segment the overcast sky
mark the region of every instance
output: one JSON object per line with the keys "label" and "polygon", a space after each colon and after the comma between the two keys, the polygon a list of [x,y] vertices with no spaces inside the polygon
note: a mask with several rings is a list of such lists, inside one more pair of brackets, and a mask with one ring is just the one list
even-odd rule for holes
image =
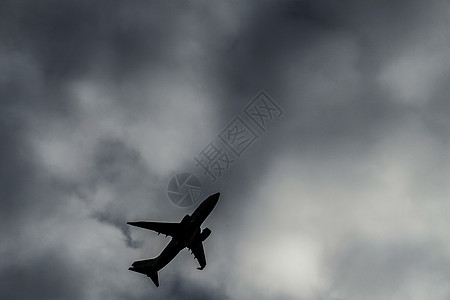
{"label": "overcast sky", "polygon": [[[0,165],[0,299],[309,299],[332,300],[387,299],[450,299],[450,100],[450,1],[170,1],[4,0],[0,2]],[[202,183],[204,197],[219,190],[223,196],[205,224],[213,231],[204,244],[208,265],[203,271],[196,270],[197,263],[185,249],[159,275],[159,289],[146,277],[126,270],[134,260],[157,256],[170,240],[139,228],[127,228],[127,220],[178,221],[196,207],[178,208],[166,197],[170,177],[181,172],[193,172]],[[235,162],[213,183],[195,164],[195,159],[212,140],[220,147],[219,135],[235,117],[240,117],[259,137],[238,157],[225,148]],[[243,109],[263,89],[284,112],[268,121],[263,131],[250,120]]]}

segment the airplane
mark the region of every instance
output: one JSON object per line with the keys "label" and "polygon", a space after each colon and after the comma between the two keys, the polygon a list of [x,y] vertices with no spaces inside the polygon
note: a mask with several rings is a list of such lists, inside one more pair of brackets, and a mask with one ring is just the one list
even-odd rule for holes
{"label": "airplane", "polygon": [[135,261],[128,270],[147,275],[158,288],[159,285],[158,271],[167,265],[179,252],[185,248],[189,249],[198,261],[199,265],[197,269],[202,270],[206,267],[206,260],[202,242],[206,240],[211,233],[210,228],[200,229],[201,225],[209,215],[216,205],[221,193],[216,193],[205,199],[193,213],[190,217],[189,213],[178,223],[152,222],[145,221],[127,222],[129,225],[151,230],[164,235],[173,237],[157,258]]}

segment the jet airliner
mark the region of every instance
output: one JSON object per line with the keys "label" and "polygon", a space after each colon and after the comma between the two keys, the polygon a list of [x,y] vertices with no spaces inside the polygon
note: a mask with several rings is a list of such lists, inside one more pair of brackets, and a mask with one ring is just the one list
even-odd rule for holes
{"label": "jet airliner", "polygon": [[129,270],[147,275],[154,283],[158,288],[159,284],[158,271],[167,265],[179,252],[185,248],[191,250],[194,256],[198,260],[199,266],[197,269],[202,270],[206,267],[206,260],[202,242],[211,234],[211,230],[208,228],[201,230],[200,227],[205,220],[209,215],[216,205],[220,196],[220,192],[210,196],[201,203],[191,216],[187,214],[179,223],[151,222],[147,221],[127,222],[127,224],[138,227],[155,231],[159,234],[173,237],[160,255],[152,259],[141,260],[133,262]]}

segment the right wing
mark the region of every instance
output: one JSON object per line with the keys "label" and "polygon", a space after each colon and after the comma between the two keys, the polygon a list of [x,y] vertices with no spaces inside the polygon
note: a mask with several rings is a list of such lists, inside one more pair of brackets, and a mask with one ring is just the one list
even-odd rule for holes
{"label": "right wing", "polygon": [[181,228],[181,224],[177,223],[152,222],[142,221],[139,221],[135,222],[127,222],[128,225],[139,227],[146,229],[152,230],[160,234],[160,233],[166,235],[174,237],[180,230]]}
{"label": "right wing", "polygon": [[204,251],[203,246],[201,241],[194,243],[190,248],[195,258],[197,259],[200,266],[196,269],[203,270],[206,265],[206,260]]}

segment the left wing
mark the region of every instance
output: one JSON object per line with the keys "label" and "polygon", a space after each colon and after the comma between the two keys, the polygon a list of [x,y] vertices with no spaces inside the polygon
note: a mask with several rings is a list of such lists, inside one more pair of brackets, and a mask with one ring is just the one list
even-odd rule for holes
{"label": "left wing", "polygon": [[128,225],[139,227],[146,229],[152,230],[160,234],[168,235],[174,237],[181,229],[181,225],[178,223],[153,222],[151,222],[143,221],[140,221],[136,222],[127,222]]}
{"label": "left wing", "polygon": [[206,265],[206,260],[204,251],[203,246],[201,241],[194,243],[191,248],[190,248],[195,258],[198,260],[200,267],[199,267],[196,269],[203,270]]}

